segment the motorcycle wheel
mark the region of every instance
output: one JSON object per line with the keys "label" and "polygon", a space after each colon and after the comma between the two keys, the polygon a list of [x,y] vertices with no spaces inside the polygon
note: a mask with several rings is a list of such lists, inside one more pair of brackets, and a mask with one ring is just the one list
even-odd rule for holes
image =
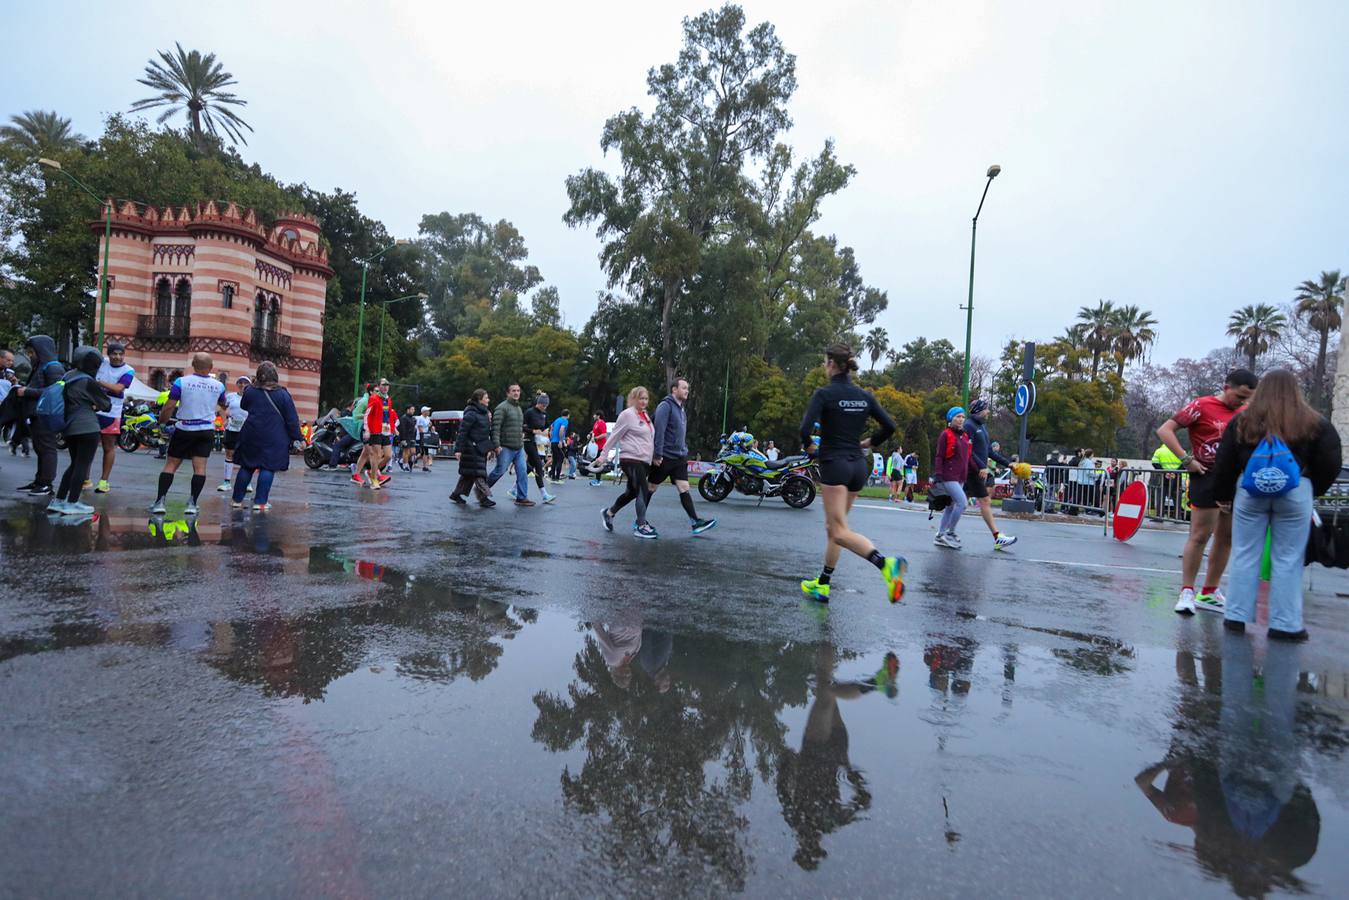
{"label": "motorcycle wheel", "polygon": [[324,463],[326,458],[322,452],[316,447],[311,445],[305,448],[303,455],[303,459],[307,467],[311,469],[319,469]]}
{"label": "motorcycle wheel", "polygon": [[781,496],[788,505],[797,509],[803,509],[809,506],[814,500],[816,493],[815,485],[810,479],[803,477],[792,477],[782,487]]}
{"label": "motorcycle wheel", "polygon": [[731,490],[731,479],[722,472],[715,475],[704,475],[699,481],[699,494],[706,500],[710,502],[720,502],[728,496]]}
{"label": "motorcycle wheel", "polygon": [[133,431],[128,431],[124,430],[117,436],[117,445],[120,450],[124,452],[131,453],[136,451],[140,445]]}

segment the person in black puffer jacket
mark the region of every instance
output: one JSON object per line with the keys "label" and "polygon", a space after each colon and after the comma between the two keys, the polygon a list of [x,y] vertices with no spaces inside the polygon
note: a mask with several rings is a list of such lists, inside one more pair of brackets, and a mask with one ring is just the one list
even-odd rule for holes
{"label": "person in black puffer jacket", "polygon": [[57,434],[47,428],[36,414],[36,405],[43,391],[61,379],[66,369],[59,361],[54,341],[48,335],[35,335],[24,345],[33,366],[27,384],[14,388],[22,402],[22,411],[29,423],[29,429],[37,464],[34,480],[15,490],[37,496],[48,496],[52,494],[52,483],[55,479],[58,457]]}
{"label": "person in black puffer jacket", "polygon": [[94,513],[94,507],[80,502],[80,496],[98,446],[100,425],[97,416],[97,412],[108,412],[111,408],[111,400],[96,379],[103,357],[94,347],[82,346],[75,351],[73,369],[63,374],[66,427],[64,431],[70,462],[61,479],[56,495],[48,507],[49,512],[67,515],[88,515]]}
{"label": "person in black puffer jacket", "polygon": [[[1339,435],[1329,421],[1304,401],[1296,376],[1287,370],[1277,369],[1264,374],[1245,408],[1226,425],[1212,469],[1214,498],[1220,508],[1232,516],[1232,550],[1229,592],[1222,609],[1228,630],[1240,632],[1255,622],[1257,597],[1263,553],[1268,531],[1271,560],[1268,607],[1268,638],[1301,642],[1308,637],[1303,625],[1303,571],[1314,499],[1327,491],[1339,473],[1343,459]],[[1281,494],[1262,494],[1240,487],[1243,472],[1257,447],[1270,436],[1281,438],[1297,462],[1300,475],[1297,485]]]}
{"label": "person in black puffer jacket", "polygon": [[497,447],[492,438],[491,414],[487,411],[490,399],[486,390],[479,388],[474,391],[469,403],[465,409],[456,440],[455,455],[459,462],[460,478],[449,499],[460,505],[466,504],[465,494],[472,490],[477,497],[481,506],[487,508],[495,506],[486,481],[488,460],[496,453]]}

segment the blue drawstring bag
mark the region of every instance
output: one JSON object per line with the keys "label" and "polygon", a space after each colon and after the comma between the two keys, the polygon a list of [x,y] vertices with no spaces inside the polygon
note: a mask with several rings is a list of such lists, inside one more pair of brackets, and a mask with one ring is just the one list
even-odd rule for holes
{"label": "blue drawstring bag", "polygon": [[1254,450],[1243,472],[1240,486],[1252,496],[1269,498],[1281,496],[1298,487],[1301,477],[1300,465],[1285,442],[1276,435],[1267,435]]}
{"label": "blue drawstring bag", "polygon": [[66,379],[60,380],[43,389],[36,406],[36,413],[46,428],[54,433],[63,433],[68,426],[65,408],[65,386],[69,383],[91,378],[83,372],[73,372],[68,374]]}

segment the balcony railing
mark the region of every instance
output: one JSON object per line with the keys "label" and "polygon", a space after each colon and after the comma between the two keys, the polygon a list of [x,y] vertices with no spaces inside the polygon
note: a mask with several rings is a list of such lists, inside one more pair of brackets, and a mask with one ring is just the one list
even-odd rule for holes
{"label": "balcony railing", "polygon": [[252,328],[251,345],[255,352],[267,354],[289,355],[291,351],[291,337],[265,328]]}
{"label": "balcony railing", "polygon": [[190,332],[190,316],[180,316],[140,315],[138,319],[137,330],[137,337],[186,339]]}

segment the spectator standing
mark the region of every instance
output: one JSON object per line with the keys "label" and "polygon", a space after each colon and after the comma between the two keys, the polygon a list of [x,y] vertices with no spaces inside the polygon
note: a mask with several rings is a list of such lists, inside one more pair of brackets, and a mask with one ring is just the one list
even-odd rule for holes
{"label": "spectator standing", "polygon": [[233,488],[232,507],[241,509],[251,480],[256,471],[258,480],[253,509],[260,513],[270,509],[269,497],[275,473],[289,469],[290,445],[303,442],[297,413],[293,400],[287,390],[279,385],[278,373],[273,362],[262,362],[256,371],[255,383],[245,388],[239,404],[248,415],[239,434],[235,455],[238,472]]}
{"label": "spectator standing", "polygon": [[569,436],[569,410],[564,409],[559,417],[553,420],[550,427],[551,463],[551,470],[550,475],[552,483],[561,483],[563,464],[566,456],[567,440]]}
{"label": "spectator standing", "polygon": [[28,431],[37,460],[34,480],[15,489],[36,496],[52,496],[57,463],[57,435],[46,427],[36,416],[36,405],[43,391],[61,379],[65,370],[58,360],[54,341],[48,335],[35,335],[24,345],[33,366],[26,385],[14,387],[23,404],[21,410],[23,421],[27,421]]}
{"label": "spectator standing", "polygon": [[[475,493],[482,508],[491,508],[497,504],[491,499],[487,478],[487,461],[498,451],[494,436],[498,427],[488,411],[490,397],[485,389],[478,388],[474,391],[464,411],[456,439],[455,456],[459,463],[459,480],[449,499],[459,505],[466,505],[465,495],[471,490]],[[519,392],[519,385],[512,385],[517,397]]]}
{"label": "spectator standing", "polygon": [[94,507],[79,501],[99,444],[99,413],[107,413],[111,408],[111,400],[96,378],[103,357],[94,347],[79,347],[74,354],[74,369],[63,374],[66,426],[63,432],[70,460],[47,511],[67,515],[86,515],[94,513]]}

